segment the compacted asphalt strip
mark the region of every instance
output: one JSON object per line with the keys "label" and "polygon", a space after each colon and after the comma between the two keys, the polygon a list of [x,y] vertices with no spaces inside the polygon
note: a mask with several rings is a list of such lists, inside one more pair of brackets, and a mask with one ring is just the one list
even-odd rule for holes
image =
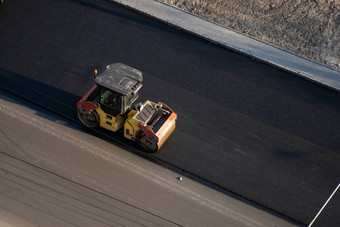
{"label": "compacted asphalt strip", "polygon": [[[98,68],[99,74],[106,64],[121,62],[141,70],[144,74],[144,82],[139,101],[150,100],[164,102],[176,111],[179,117],[176,130],[155,157],[212,183],[305,224],[310,222],[338,183],[340,174],[339,133],[340,118],[340,94],[285,72],[211,43],[107,1],[67,0],[56,1],[44,0],[20,1],[8,1],[0,11],[0,88],[24,98],[70,119],[77,119],[75,104],[93,85],[93,70]],[[340,218],[337,214],[340,201],[336,195],[315,224],[322,226],[340,225]],[[136,146],[130,141],[124,140],[123,136],[104,131],[100,132],[126,146]]]}
{"label": "compacted asphalt strip", "polygon": [[137,1],[133,0],[109,0],[133,9],[144,14],[181,29],[195,35],[240,53],[251,57],[260,61],[288,71],[294,74],[302,77],[306,79],[340,92],[340,71],[334,69],[291,53],[255,39],[241,34],[235,31],[209,21],[205,20],[194,15],[156,0],[141,0]]}

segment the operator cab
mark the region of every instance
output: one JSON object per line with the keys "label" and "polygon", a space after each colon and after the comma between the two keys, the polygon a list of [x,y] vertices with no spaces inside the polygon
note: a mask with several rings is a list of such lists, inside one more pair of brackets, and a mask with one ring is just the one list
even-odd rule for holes
{"label": "operator cab", "polygon": [[95,78],[95,81],[100,91],[99,96],[99,103],[103,111],[108,114],[115,116],[126,113],[127,111],[138,97],[139,97],[138,92],[142,85],[143,76],[140,71],[128,66],[121,63],[116,63],[105,66],[106,68],[103,73]]}

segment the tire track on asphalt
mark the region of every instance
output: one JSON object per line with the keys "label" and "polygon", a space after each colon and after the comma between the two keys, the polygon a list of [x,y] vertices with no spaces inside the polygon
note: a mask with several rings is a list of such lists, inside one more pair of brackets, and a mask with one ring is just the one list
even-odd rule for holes
{"label": "tire track on asphalt", "polygon": [[[76,219],[72,220],[67,219],[68,214],[74,215],[78,218],[87,220],[96,223],[96,225],[111,226],[147,226],[178,225],[170,221],[157,216],[101,193],[51,173],[15,158],[8,155],[0,151],[0,180],[1,184],[0,189],[0,193],[4,197],[11,199],[37,210],[40,212],[61,220],[71,225],[77,225]],[[54,215],[54,209],[56,213],[61,215]]]}

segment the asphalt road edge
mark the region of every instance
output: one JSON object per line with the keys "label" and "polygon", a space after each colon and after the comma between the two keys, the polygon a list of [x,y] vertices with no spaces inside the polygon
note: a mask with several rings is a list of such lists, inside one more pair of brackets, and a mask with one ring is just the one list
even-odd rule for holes
{"label": "asphalt road edge", "polygon": [[109,0],[123,6],[134,10],[172,26],[180,29],[221,46],[273,66],[289,72],[293,74],[323,86],[339,92],[340,90],[340,71],[331,68],[316,62],[288,52],[284,50],[255,39],[244,35],[220,25],[198,17],[190,13],[156,0]]}

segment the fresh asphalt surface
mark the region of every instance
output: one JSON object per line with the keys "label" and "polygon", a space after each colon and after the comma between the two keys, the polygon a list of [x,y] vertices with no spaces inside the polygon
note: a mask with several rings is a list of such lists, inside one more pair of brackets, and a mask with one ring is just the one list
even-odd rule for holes
{"label": "fresh asphalt surface", "polygon": [[[101,70],[108,63],[123,62],[144,72],[144,86],[142,90],[140,101],[147,99],[164,102],[174,109],[179,117],[176,131],[155,157],[231,191],[306,224],[310,222],[339,182],[340,177],[340,129],[340,94],[326,89],[282,71],[257,62],[142,16],[104,0],[95,2],[78,0],[52,1],[9,1],[0,12],[0,62],[1,88],[26,98],[66,117],[76,120],[75,103],[93,84],[93,69]],[[315,225],[326,226],[340,225],[339,209],[340,197],[338,192],[321,215]],[[125,140],[120,136],[105,132],[113,138],[113,143],[117,144],[116,139],[129,146],[131,142]]]}

